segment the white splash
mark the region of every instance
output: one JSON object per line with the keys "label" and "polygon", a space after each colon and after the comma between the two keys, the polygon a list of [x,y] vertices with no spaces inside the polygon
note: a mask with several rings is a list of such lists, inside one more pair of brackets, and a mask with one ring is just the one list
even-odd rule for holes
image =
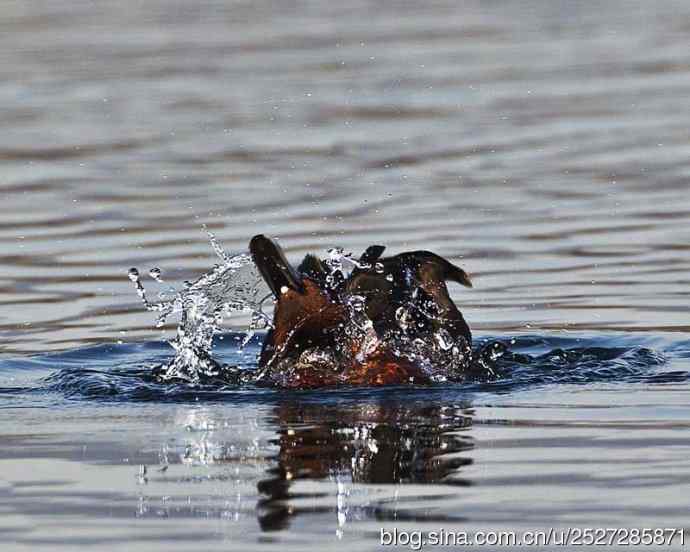
{"label": "white splash", "polygon": [[[207,231],[212,248],[221,261],[194,282],[186,282],[186,289],[178,290],[169,285],[167,291],[159,294],[160,302],[151,302],[148,298],[138,270],[132,267],[127,275],[134,282],[138,294],[147,310],[158,313],[156,327],[162,326],[171,315],[178,314],[180,319],[175,338],[169,342],[176,352],[175,358],[165,368],[158,377],[165,380],[178,379],[193,383],[199,383],[203,376],[212,377],[221,375],[223,367],[211,358],[213,336],[220,331],[224,319],[237,312],[251,312],[252,318],[243,346],[250,340],[255,330],[267,327],[271,322],[261,309],[267,290],[255,267],[250,255],[246,253],[231,255],[224,250],[212,233]],[[153,268],[149,273],[152,279],[160,284],[164,283],[161,269]]]}

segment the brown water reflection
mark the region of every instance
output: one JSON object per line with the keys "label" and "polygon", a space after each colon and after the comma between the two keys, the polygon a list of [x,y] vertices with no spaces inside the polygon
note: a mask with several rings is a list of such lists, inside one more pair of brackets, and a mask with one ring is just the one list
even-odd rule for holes
{"label": "brown water reflection", "polygon": [[[276,456],[277,463],[258,484],[258,492],[266,497],[260,502],[260,523],[263,530],[269,531],[286,529],[292,516],[308,513],[312,508],[294,507],[290,499],[301,496],[292,487],[301,480],[336,480],[340,488],[344,484],[384,485],[395,484],[442,484],[469,485],[470,481],[460,478],[461,467],[472,463],[471,459],[459,453],[473,449],[474,444],[468,433],[471,426],[471,412],[459,413],[457,408],[425,406],[415,408],[395,403],[374,404],[358,407],[328,406],[295,402],[275,407],[272,423],[278,429],[279,437],[274,443],[280,448]],[[341,498],[327,510],[338,510]],[[345,513],[337,512],[342,522],[346,521]]]}

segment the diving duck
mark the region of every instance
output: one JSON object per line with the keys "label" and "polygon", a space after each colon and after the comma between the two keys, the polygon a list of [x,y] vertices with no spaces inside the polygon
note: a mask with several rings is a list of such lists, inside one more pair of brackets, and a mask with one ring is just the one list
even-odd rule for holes
{"label": "diving duck", "polygon": [[254,262],[273,295],[275,303],[272,326],[265,339],[259,359],[259,380],[282,387],[302,389],[340,385],[384,385],[462,380],[470,364],[472,336],[468,325],[449,295],[446,282],[456,282],[467,287],[473,287],[466,271],[430,251],[412,251],[383,258],[384,246],[372,245],[356,260],[351,260],[352,269],[349,273],[330,260],[308,254],[297,268],[292,266],[277,243],[264,235],[257,235],[250,241],[250,251]]}

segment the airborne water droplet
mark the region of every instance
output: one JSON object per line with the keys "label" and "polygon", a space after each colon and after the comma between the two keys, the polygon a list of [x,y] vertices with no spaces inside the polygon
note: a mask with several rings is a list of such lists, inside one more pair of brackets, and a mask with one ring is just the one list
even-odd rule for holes
{"label": "airborne water droplet", "polygon": [[[214,361],[211,354],[214,335],[221,331],[221,325],[224,318],[238,311],[252,311],[257,319],[265,319],[260,306],[267,291],[249,255],[245,253],[234,255],[227,255],[213,235],[209,233],[212,247],[222,261],[196,280],[184,282],[185,288],[179,291],[171,288],[169,294],[163,295],[158,303],[149,303],[137,269],[129,270],[129,277],[135,283],[136,289],[147,310],[159,312],[155,326],[162,326],[170,314],[179,314],[180,318],[175,337],[170,343],[175,351],[175,358],[161,370],[159,377],[163,379],[179,379],[194,384],[200,383],[204,377],[217,377],[224,367]],[[162,284],[161,270],[155,266],[149,272],[150,277]]]}

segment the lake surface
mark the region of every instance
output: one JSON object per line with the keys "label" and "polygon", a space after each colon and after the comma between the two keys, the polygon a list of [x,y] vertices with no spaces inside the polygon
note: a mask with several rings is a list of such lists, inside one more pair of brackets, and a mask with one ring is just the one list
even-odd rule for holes
{"label": "lake surface", "polygon": [[[380,530],[517,531],[559,527],[687,527],[690,504],[690,275],[690,5],[685,2],[280,2],[9,2],[0,9],[0,439],[0,538],[3,550],[234,550],[378,550]],[[392,252],[430,248],[470,271],[476,288],[450,290],[480,341],[502,340],[511,351],[494,383],[288,393],[268,389],[198,388],[156,384],[147,377],[151,366],[169,359],[173,325],[157,329],[127,279],[127,269],[159,267],[173,285],[198,277],[215,262],[203,224],[231,251],[243,251],[256,232],[277,236],[291,258],[337,245],[357,254],[375,242]],[[230,364],[253,365],[261,336],[239,353],[236,340],[247,320],[231,318],[214,354]]]}

